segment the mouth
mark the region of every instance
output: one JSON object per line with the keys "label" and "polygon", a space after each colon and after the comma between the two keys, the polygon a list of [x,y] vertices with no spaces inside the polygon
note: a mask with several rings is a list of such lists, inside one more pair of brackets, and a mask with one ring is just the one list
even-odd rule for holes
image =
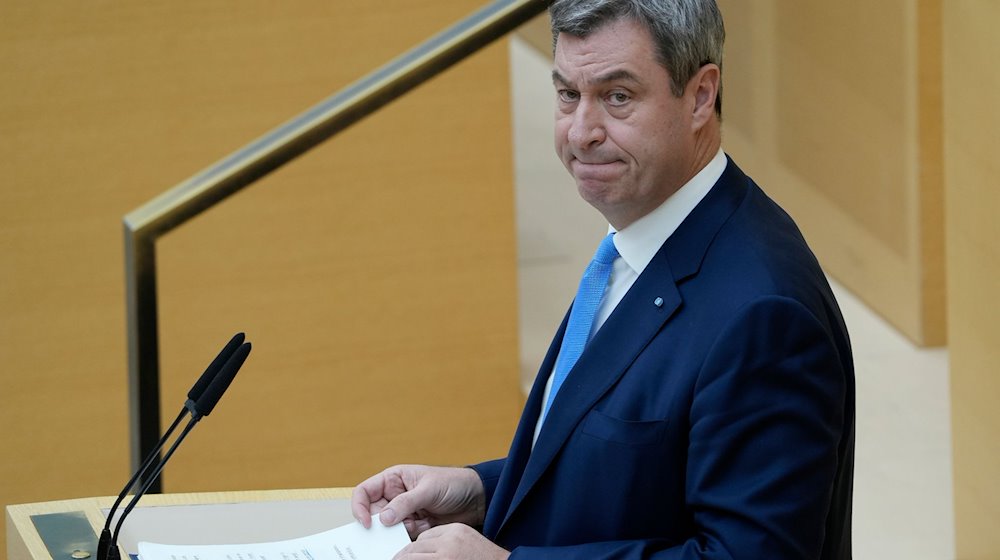
{"label": "mouth", "polygon": [[574,157],[574,161],[579,164],[586,165],[606,165],[616,163],[621,161],[618,159],[585,159],[577,157]]}
{"label": "mouth", "polygon": [[620,160],[610,160],[606,161],[596,160],[588,160],[574,159],[572,163],[572,168],[574,176],[578,179],[606,179],[613,175],[617,175],[625,164]]}

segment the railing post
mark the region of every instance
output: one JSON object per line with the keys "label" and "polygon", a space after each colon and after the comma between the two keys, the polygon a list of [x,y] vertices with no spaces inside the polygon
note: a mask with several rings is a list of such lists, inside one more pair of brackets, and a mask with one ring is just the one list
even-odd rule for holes
{"label": "railing post", "polygon": [[[126,289],[126,303],[128,343],[130,454],[131,470],[137,470],[146,456],[153,451],[160,436],[160,415],[159,374],[155,239],[150,235],[144,235],[142,230],[135,230],[126,219],[124,224]],[[162,490],[161,482],[157,479],[148,490],[155,493]],[[140,479],[139,486],[146,481]]]}

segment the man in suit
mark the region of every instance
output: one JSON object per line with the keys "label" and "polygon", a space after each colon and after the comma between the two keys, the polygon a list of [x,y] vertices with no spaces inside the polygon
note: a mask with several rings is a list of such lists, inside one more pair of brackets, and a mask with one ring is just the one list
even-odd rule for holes
{"label": "man in suit", "polygon": [[854,374],[846,328],[823,273],[794,223],[721,151],[721,56],[724,29],[713,0],[556,0],[551,9],[556,44],[553,77],[557,96],[556,148],[583,198],[607,217],[611,231],[585,275],[573,307],[557,333],[530,394],[507,457],[466,468],[396,466],[372,477],[354,489],[353,513],[366,526],[375,512],[386,525],[403,521],[415,540],[397,558],[676,558],[849,559],[854,435]]}

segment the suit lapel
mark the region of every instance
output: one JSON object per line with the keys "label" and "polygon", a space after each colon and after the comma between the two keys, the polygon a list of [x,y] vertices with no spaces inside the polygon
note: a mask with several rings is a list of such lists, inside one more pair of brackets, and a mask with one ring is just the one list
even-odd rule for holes
{"label": "suit lapel", "polygon": [[616,382],[683,303],[677,284],[696,273],[712,240],[735,209],[745,194],[745,177],[730,159],[722,178],[661,248],[605,323],[588,345],[557,394],[552,406],[554,413],[548,416],[533,449],[531,444],[541,405],[545,386],[554,364],[566,325],[565,317],[547,353],[528,399],[484,528],[494,537],[549,467],[581,420]]}
{"label": "suit lapel", "polygon": [[524,470],[532,452],[532,442],[544,396],[544,392],[548,377],[554,366],[568,321],[569,311],[567,311],[542,363],[526,402],[495,492],[490,504],[484,524],[483,533],[487,536],[495,539],[501,525],[513,509],[510,504],[523,476]]}
{"label": "suit lapel", "polygon": [[[656,334],[682,302],[674,284],[651,286],[659,276],[645,275],[640,278],[587,346],[553,401],[552,410],[557,412],[547,417],[534,448],[530,450],[530,439],[533,434],[527,434],[529,455],[505,518],[509,517],[546,470],[576,427],[593,406],[618,380],[635,358]],[[540,374],[542,393],[547,369]],[[666,261],[662,260],[657,265],[668,269]],[[654,302],[657,297],[663,300],[659,307]],[[537,423],[538,412],[537,408],[532,415]],[[536,408],[542,404],[539,398]]]}

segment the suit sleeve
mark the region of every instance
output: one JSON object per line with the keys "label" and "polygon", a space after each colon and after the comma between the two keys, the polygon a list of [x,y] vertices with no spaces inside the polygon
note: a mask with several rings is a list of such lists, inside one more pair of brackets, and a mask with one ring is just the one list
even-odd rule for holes
{"label": "suit sleeve", "polygon": [[479,474],[479,476],[483,484],[485,493],[486,505],[488,509],[496,490],[501,473],[506,460],[504,459],[496,459],[469,466]]}
{"label": "suit sleeve", "polygon": [[669,542],[659,539],[591,543],[557,548],[515,548],[511,560],[530,558],[600,559],[604,558],[703,559],[814,559],[822,557],[825,525],[840,458],[837,451],[845,428],[845,412],[850,366],[845,364],[829,328],[802,304],[789,298],[768,296],[745,305],[715,336],[695,382],[689,416],[685,500],[692,528],[685,542]]}

